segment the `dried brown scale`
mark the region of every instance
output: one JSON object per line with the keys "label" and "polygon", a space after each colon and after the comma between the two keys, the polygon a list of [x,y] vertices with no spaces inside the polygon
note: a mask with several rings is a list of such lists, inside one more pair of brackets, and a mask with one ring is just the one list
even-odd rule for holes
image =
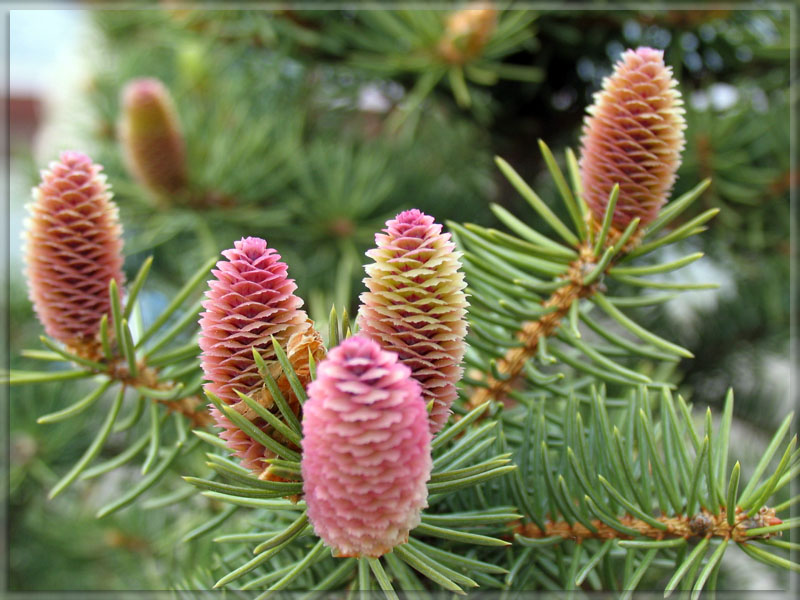
{"label": "dried brown scale", "polygon": [[97,337],[81,340],[76,340],[64,344],[66,351],[74,355],[96,362],[104,362],[104,355],[102,345],[99,339]]}
{"label": "dried brown scale", "polygon": [[[311,380],[309,360],[310,355],[317,365],[326,355],[326,350],[319,332],[315,329],[312,321],[308,318],[309,329],[297,335],[291,337],[287,346],[287,357],[304,389]],[[300,404],[293,391],[286,375],[278,361],[269,365],[270,376],[274,379],[280,392],[289,404],[296,416],[300,417]],[[274,400],[265,385],[249,396],[265,408],[270,409],[274,406]],[[249,420],[254,421],[258,418],[254,410],[247,406],[242,400],[232,405],[234,409]]]}
{"label": "dried brown scale", "polygon": [[567,272],[564,285],[556,290],[542,305],[547,308],[556,307],[554,311],[544,315],[538,320],[524,322],[515,336],[524,346],[511,348],[497,364],[498,371],[508,377],[504,380],[499,380],[490,375],[486,378],[487,388],[478,388],[469,400],[469,407],[474,408],[491,399],[502,401],[517,382],[523,369],[525,362],[535,355],[541,337],[552,335],[568,312],[573,303],[579,299],[591,296],[596,290],[599,284],[597,280],[588,286],[583,283],[584,275],[594,266],[596,259],[589,244],[580,247],[579,258],[571,263]]}
{"label": "dried brown scale", "polygon": [[[156,400],[165,405],[170,412],[177,412],[189,419],[193,427],[210,427],[213,423],[213,419],[205,408],[205,402],[200,396],[195,395],[172,401],[168,401]],[[199,406],[203,406],[203,410],[198,410]]]}
{"label": "dried brown scale", "polygon": [[[310,363],[308,358],[313,358],[316,365],[325,358],[327,352],[319,332],[315,329],[311,320],[307,319],[309,329],[294,335],[290,339],[286,349],[287,357],[304,390],[311,381]],[[294,450],[301,449],[271,426],[243,401],[230,405],[240,414],[249,420],[270,437]],[[269,365],[270,374],[297,419],[302,419],[302,407],[292,388],[288,378],[277,361]],[[283,420],[276,408],[273,398],[265,385],[248,396]],[[291,480],[277,474],[274,468],[266,466],[258,475],[260,479],[271,481],[288,481]],[[275,456],[269,450],[264,449],[264,457],[269,458]],[[298,498],[301,496],[290,496],[289,498]]]}
{"label": "dried brown scale", "polygon": [[[326,356],[327,352],[320,334],[313,327],[313,322],[309,321],[311,329],[301,334],[297,334],[291,338],[287,347],[287,357],[302,387],[306,390],[311,381],[311,375],[309,358],[313,358],[315,364],[319,364]],[[284,398],[287,399],[290,408],[297,418],[302,421],[302,406],[291,388],[288,378],[279,365],[273,365],[271,374]],[[268,426],[262,418],[247,417],[275,440],[294,450],[301,451],[299,447],[273,428]],[[280,475],[270,464],[259,475],[259,479],[270,481],[287,481],[298,480],[294,476],[287,478]],[[275,404],[265,385],[256,395],[259,403],[268,408]],[[285,497],[294,503],[301,498],[301,494]],[[233,406],[239,413],[245,403],[241,402]]]}
{"label": "dried brown scale", "polygon": [[[704,510],[692,516],[656,517],[656,520],[666,525],[667,529],[663,530],[630,515],[626,515],[618,519],[623,526],[636,531],[642,536],[655,540],[682,538],[687,540],[714,537],[732,540],[740,544],[758,539],[768,539],[781,533],[772,533],[759,536],[747,536],[747,530],[778,524],[783,522],[775,516],[775,509],[763,507],[756,515],[750,517],[737,506],[734,526],[728,524],[726,510],[722,507],[719,516]],[[617,530],[600,520],[592,520],[591,524],[597,531],[592,531],[582,524],[563,521],[546,521],[544,531],[534,523],[512,523],[515,534],[534,539],[558,536],[575,541],[582,541],[588,539],[619,539],[628,540],[634,538]]]}
{"label": "dried brown scale", "polygon": [[[130,378],[126,361],[122,360],[116,360],[110,365],[109,372],[112,377],[133,388],[140,387],[162,391],[173,389],[176,385],[170,381],[158,381],[159,372],[156,368],[139,365],[137,377]],[[205,407],[205,402],[198,394],[174,400],[150,399],[154,402],[164,405],[169,412],[177,412],[189,419],[193,427],[206,427],[214,422],[207,410],[196,410],[201,406]]]}

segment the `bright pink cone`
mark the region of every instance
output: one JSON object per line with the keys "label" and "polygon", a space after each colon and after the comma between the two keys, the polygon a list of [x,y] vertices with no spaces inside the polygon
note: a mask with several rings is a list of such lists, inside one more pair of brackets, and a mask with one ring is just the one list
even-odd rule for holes
{"label": "bright pink cone", "polygon": [[427,506],[427,483],[431,469],[431,438],[425,406],[418,382],[411,378],[409,368],[399,362],[395,353],[383,351],[373,340],[358,335],[347,339],[329,353],[328,358],[318,365],[317,379],[308,387],[309,399],[304,405],[302,474],[309,518],[317,534],[340,556],[378,557],[407,541],[409,532],[420,523],[420,511]]}

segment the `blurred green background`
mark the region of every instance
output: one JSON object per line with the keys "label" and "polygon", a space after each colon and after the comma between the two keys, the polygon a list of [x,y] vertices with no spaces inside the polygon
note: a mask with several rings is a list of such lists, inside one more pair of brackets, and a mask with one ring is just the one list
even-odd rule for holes
{"label": "blurred green background", "polygon": [[[256,10],[191,10],[165,2],[149,10],[11,11],[10,368],[32,368],[19,349],[37,347],[41,328],[32,314],[21,273],[20,234],[30,191],[41,169],[67,147],[83,150],[104,166],[125,227],[126,271],[130,279],[148,254],[156,256],[143,304],[156,311],[199,264],[245,235],[262,236],[284,256],[312,318],[324,323],[332,303],[356,309],[364,255],[386,218],[416,206],[438,219],[496,225],[487,205],[494,201],[527,219],[523,204],[493,165],[493,155],[504,156],[546,201],[555,197],[535,140],[542,138],[560,155],[568,145],[577,151],[585,107],[624,49],[643,45],[662,48],[679,81],[687,108],[687,146],[674,193],[686,191],[704,177],[713,177],[713,185],[681,222],[714,205],[723,209],[695,248],[672,248],[672,252],[703,250],[707,258],[689,267],[688,278],[721,283],[719,291],[690,293],[638,316],[648,328],[690,349],[697,357],[678,366],[682,393],[693,402],[717,410],[728,386],[736,388],[736,446],[745,462],[755,457],[791,405],[789,377],[790,192],[797,182],[797,167],[789,162],[789,114],[796,106],[796,89],[789,89],[789,9],[505,11],[492,24],[474,23],[490,32],[476,52],[462,46],[458,64],[441,58],[450,11],[412,11],[387,18],[388,11]],[[35,418],[77,397],[81,383],[15,388],[10,391],[9,585],[12,590],[83,589],[162,589],[182,582],[193,565],[210,561],[210,542],[178,546],[180,535],[218,508],[205,499],[193,499],[192,509],[147,510],[137,505],[107,519],[94,520],[94,510],[126,485],[126,471],[76,485],[52,502],[46,491],[80,454],[96,424],[87,419],[47,426],[36,425]],[[186,142],[191,193],[179,201],[158,197],[135,181],[124,166],[118,133],[120,89],[132,78],[144,76],[161,78],[173,95]],[[761,578],[738,574],[734,556],[722,570],[729,589],[782,587],[768,572]]]}

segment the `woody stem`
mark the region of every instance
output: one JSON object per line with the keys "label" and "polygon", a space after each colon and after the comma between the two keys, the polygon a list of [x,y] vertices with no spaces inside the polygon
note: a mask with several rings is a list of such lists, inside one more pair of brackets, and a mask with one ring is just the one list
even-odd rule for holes
{"label": "woody stem", "polygon": [[[753,517],[748,517],[747,513],[737,506],[733,526],[728,523],[726,509],[722,508],[717,515],[704,510],[690,516],[678,516],[668,517],[663,515],[654,519],[666,527],[660,528],[629,515],[618,518],[619,522],[624,528],[635,531],[638,535],[655,540],[682,538],[687,540],[714,537],[729,539],[739,543],[772,537],[775,533],[749,537],[748,530],[781,523],[781,520],[776,518],[774,509],[765,508]],[[634,539],[634,536],[623,532],[598,519],[589,522],[591,529],[580,523],[572,523],[565,521],[546,521],[543,529],[533,523],[516,523],[513,532],[524,537],[537,539],[556,536],[577,541],[592,539]]]}
{"label": "woody stem", "polygon": [[517,382],[526,362],[537,352],[540,339],[551,335],[557,330],[564,316],[568,314],[572,304],[582,298],[591,296],[598,285],[597,280],[590,284],[584,284],[583,279],[589,265],[593,265],[597,259],[590,245],[586,243],[579,248],[579,257],[569,265],[563,285],[557,289],[542,303],[542,307],[554,309],[537,320],[524,322],[516,335],[522,345],[510,349],[497,364],[497,369],[502,378],[497,378],[490,374],[486,378],[486,387],[477,388],[469,400],[469,407],[476,407],[489,400],[502,400]]}

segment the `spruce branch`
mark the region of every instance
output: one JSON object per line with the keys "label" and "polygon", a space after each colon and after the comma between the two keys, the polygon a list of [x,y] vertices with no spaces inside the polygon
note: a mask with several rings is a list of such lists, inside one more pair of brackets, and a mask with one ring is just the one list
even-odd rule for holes
{"label": "spruce branch", "polygon": [[[188,281],[142,337],[134,338],[125,318],[135,314],[137,298],[145,283],[152,261],[149,257],[143,264],[133,281],[124,309],[120,291],[114,278],[108,282],[109,313],[102,316],[95,339],[95,347],[103,350],[94,354],[94,361],[44,336],[40,340],[52,353],[28,352],[29,358],[50,361],[56,358],[71,362],[82,371],[24,372],[13,371],[9,373],[8,383],[16,385],[76,377],[96,378],[99,384],[94,390],[68,407],[40,417],[37,422],[44,424],[59,422],[76,417],[93,407],[111,389],[117,390],[116,399],[94,441],[75,465],[52,489],[51,497],[57,495],[78,478],[85,479],[97,476],[124,465],[149,446],[142,468],[143,479],[121,501],[102,508],[97,516],[104,516],[127,505],[157,482],[178,456],[190,452],[194,445],[182,443],[186,433],[180,427],[207,427],[212,421],[207,411],[203,410],[205,402],[196,392],[192,377],[199,375],[199,366],[194,362],[199,352],[195,343],[151,357],[152,349],[141,348],[145,339],[164,328],[170,318],[196,289],[209,270],[212,263],[207,262]],[[150,425],[142,436],[134,440],[116,455],[101,463],[91,466],[111,433],[129,429],[139,422],[149,401]],[[166,434],[161,432],[171,412],[185,425],[178,425],[178,442],[167,454],[167,458],[157,462]],[[198,315],[191,307],[158,343],[158,349],[167,345]],[[123,421],[116,421],[127,390],[138,391],[136,404]],[[161,405],[166,409],[162,414],[158,409]]]}
{"label": "spruce branch", "polygon": [[[197,351],[193,346],[190,352],[173,350],[154,358],[151,365],[137,349],[168,320],[194,290],[211,265],[206,265],[192,277],[142,337],[133,331],[128,321],[139,321],[138,297],[153,261],[147,258],[132,282],[125,310],[120,285],[124,282],[121,231],[117,216],[118,210],[100,166],[80,152],[67,151],[43,173],[40,185],[35,189],[27,235],[26,262],[30,295],[45,330],[56,339],[39,338],[49,352],[27,353],[30,358],[49,361],[56,358],[73,363],[80,371],[26,373],[10,372],[8,379],[12,385],[85,377],[99,380],[96,389],[69,407],[41,417],[40,422],[50,423],[76,417],[96,404],[105,393],[115,387],[114,400],[92,442],[72,468],[51,488],[51,499],[80,477],[95,476],[124,464],[150,444],[142,469],[144,477],[122,496],[100,510],[97,516],[104,516],[129,504],[158,481],[180,454],[190,452],[192,444],[184,445],[186,420],[196,426],[208,424],[208,415],[196,410],[200,404],[191,375],[199,370],[185,362],[196,357]],[[148,433],[110,460],[87,471],[112,433],[133,427],[143,414],[144,397],[152,400]],[[157,463],[164,440],[159,405],[181,416],[174,446]],[[139,392],[136,406],[124,423],[115,423],[128,389]]]}
{"label": "spruce branch", "polygon": [[[573,232],[503,159],[496,159],[501,172],[567,246],[549,239],[504,210],[494,210],[500,219],[523,239],[473,226],[450,225],[465,249],[469,275],[476,275],[469,287],[484,297],[472,314],[477,326],[473,328],[472,343],[490,363],[467,403],[473,407],[489,399],[504,400],[518,387],[528,360],[538,355],[542,362],[560,361],[590,376],[620,384],[651,380],[616,363],[606,352],[581,340],[579,301],[586,299],[639,338],[671,355],[692,356],[688,351],[656,336],[629,319],[603,297],[606,277],[632,286],[675,289],[703,289],[715,286],[706,284],[676,284],[645,280],[631,275],[662,273],[692,262],[695,258],[638,269],[616,269],[618,263],[630,257],[643,255],[698,232],[717,211],[709,211],[661,238],[643,243],[650,223],[659,228],[689,202],[683,198],[664,211],[664,219],[656,220],[672,186],[684,143],[682,103],[669,67],[664,66],[663,53],[646,47],[625,52],[611,76],[605,79],[585,120],[580,167],[570,151],[566,157],[572,189],[546,144],[540,140],[540,151],[577,233]],[[521,326],[508,327],[506,317],[523,320]],[[500,343],[510,332],[516,344]],[[631,350],[631,344],[620,340],[615,345]],[[552,337],[565,344],[548,344],[547,339]],[[519,297],[527,296],[529,300],[520,306]],[[595,364],[579,360],[581,353]],[[495,298],[497,303],[485,302],[487,296]],[[529,294],[520,293],[518,288],[528,288]]]}
{"label": "spruce branch", "polygon": [[[434,392],[451,391],[425,456],[432,465],[428,482],[417,480],[415,503],[428,505],[402,522],[418,522],[372,554],[402,540],[383,556],[337,557],[313,528],[326,519],[348,535],[344,517],[354,516],[365,530],[379,521],[378,511],[352,500],[370,486],[386,499],[414,477],[400,477],[381,491],[388,469],[369,464],[347,471],[365,444],[402,470],[420,462],[409,454],[424,436],[390,427],[398,409],[369,431],[364,426],[363,381],[350,378],[332,402],[346,405],[336,423],[342,435],[317,445],[317,473],[307,470],[310,442],[303,430],[326,354],[358,331],[345,310],[332,311],[326,346],[279,275],[263,288],[258,268],[216,272],[223,291],[205,304],[211,315],[204,337],[220,343],[198,358],[196,337],[187,335],[202,305],[190,299],[209,271],[196,273],[152,324],[142,325],[139,300],[151,263],[147,260],[124,296],[122,276],[99,280],[95,307],[77,341],[57,334],[23,356],[64,370],[12,372],[14,384],[75,381],[82,390],[69,406],[48,406],[39,422],[75,424],[100,409],[93,438],[77,463],[52,488],[55,496],[77,479],[90,479],[142,458],[131,484],[98,511],[106,516],[137,500],[171,471],[189,473],[178,486],[138,506],[175,515],[174,505],[201,491],[211,509],[177,535],[195,559],[198,539],[214,532],[218,553],[213,568],[202,562],[177,587],[264,590],[259,599],[287,589],[310,590],[303,600],[330,588],[360,593],[442,589],[460,595],[471,589],[617,590],[624,599],[662,573],[667,592],[714,590],[725,554],[736,544],[749,558],[780,569],[800,570],[789,554],[799,546],[779,536],[795,533],[800,521],[784,516],[800,499],[785,493],[800,471],[800,454],[787,417],[752,470],[727,460],[739,440],[732,429],[733,397],[729,394],[716,429],[710,410],[700,419],[682,396],[673,397],[676,362],[692,353],[643,327],[627,310],[659,305],[677,294],[648,292],[706,289],[710,284],[659,279],[702,258],[700,251],[662,259],[661,251],[706,229],[719,210],[706,205],[683,221],[678,219],[711,184],[709,178],[665,206],[682,140],[680,129],[642,131],[642,122],[681,123],[674,87],[655,49],[624,53],[626,86],[611,82],[603,90],[625,110],[600,105],[585,133],[598,135],[580,158],[566,151],[567,173],[543,141],[538,144],[562,206],[555,208],[531,189],[506,161],[497,158],[499,168],[551,232],[544,234],[499,205],[491,206],[506,231],[470,224],[450,226],[468,277],[470,346],[448,350],[452,364],[421,369]],[[372,234],[396,187],[408,198],[401,171],[431,198],[439,191],[417,174],[441,171],[440,155],[482,178],[486,172],[429,141],[458,140],[451,117],[435,128],[420,115],[438,107],[438,86],[449,85],[457,105],[488,115],[476,87],[507,77],[537,82],[539,68],[501,62],[531,41],[534,13],[486,4],[443,13],[404,10],[321,16],[294,10],[229,12],[218,19],[206,11],[171,11],[145,22],[124,15],[107,23],[136,23],[149,39],[154,60],[123,62],[113,78],[113,98],[134,69],[160,61],[180,104],[188,161],[183,162],[182,138],[157,143],[173,147],[171,176],[150,178],[151,188],[172,189],[185,204],[154,213],[133,184],[121,188],[144,215],[133,237],[141,249],[173,238],[196,251],[194,232],[215,252],[214,236],[232,237],[211,225],[279,228],[288,241],[313,247],[318,257],[305,275],[336,280],[336,306],[347,306],[358,260],[356,243]],[[431,339],[394,346],[399,355],[432,342],[431,362],[444,354],[432,315],[409,314],[446,296],[406,263],[393,277],[407,278],[402,305],[384,304],[401,334]],[[413,161],[397,163],[376,145],[349,146],[339,134],[300,153],[301,139],[317,132],[333,103],[359,129],[369,119],[370,134],[392,132],[408,117],[411,124],[388,141]],[[748,167],[738,155],[728,163],[714,193],[746,205],[768,184],[780,195],[791,176]],[[346,94],[375,84],[350,64],[396,80],[377,82],[388,108],[407,82],[409,92],[386,120]],[[345,493],[320,518],[306,485],[331,473],[348,475],[328,485]],[[166,36],[182,34],[174,54],[159,51],[164,35],[140,25],[167,22]],[[226,430],[220,436],[205,431],[207,397]],[[304,61],[327,51],[349,64],[308,68]],[[301,108],[290,88],[305,79],[316,88]],[[266,298],[282,294],[291,309],[276,319]],[[124,447],[101,462],[96,459],[116,433]],[[717,137],[734,139],[743,120],[726,120]],[[222,58],[207,54],[206,39],[237,51]],[[708,174],[719,156],[696,156],[701,176]],[[419,422],[434,415],[434,399],[416,405]],[[439,281],[445,261],[436,256],[429,266]],[[249,249],[234,267],[265,257]],[[203,397],[200,361],[213,386]],[[397,168],[414,162],[431,162],[426,170]],[[115,42],[111,52],[141,58]],[[450,172],[458,196],[467,186]],[[645,107],[648,90],[656,90],[657,102]],[[345,257],[333,269],[323,256]],[[748,226],[757,235],[764,224],[754,219]],[[176,138],[176,122],[160,131]],[[317,433],[334,423],[326,414]],[[424,335],[409,324],[426,321]],[[262,208],[273,197],[285,205]]]}
{"label": "spruce branch", "polygon": [[[241,585],[244,590],[267,586],[270,592],[289,585],[296,576],[298,589],[320,589],[349,578],[356,589],[380,589],[390,593],[398,582],[406,589],[423,589],[419,583],[411,584],[413,570],[443,588],[461,594],[463,589],[479,586],[478,581],[499,583],[489,574],[505,573],[504,569],[490,563],[465,557],[457,547],[509,547],[509,542],[490,534],[511,532],[509,523],[521,517],[512,506],[501,506],[479,511],[424,511],[419,525],[411,531],[407,542],[395,547],[393,552],[359,565],[350,558],[331,558],[319,539],[309,553],[306,502],[297,496],[287,498],[286,483],[261,480],[247,469],[215,454],[208,454],[210,466],[224,481],[186,477],[186,481],[205,490],[204,495],[224,501],[232,506],[244,506],[262,510],[254,518],[265,519],[274,525],[267,531],[255,533],[245,532],[220,536],[215,541],[227,543],[257,543],[252,559],[229,571],[217,581],[215,587],[223,587],[253,572],[253,577]],[[496,438],[494,431],[497,423],[487,423],[477,431],[469,432],[469,428],[489,406],[488,402],[446,426],[433,440],[433,470],[428,484],[429,504],[437,507],[458,490],[466,490],[489,484],[516,470],[509,462],[507,454],[493,454],[486,450]],[[264,565],[292,553],[292,548],[303,549],[289,564],[279,562],[265,571]],[[326,562],[325,577],[309,573],[309,566],[320,561]],[[295,472],[293,485],[302,486],[298,470],[286,461],[275,461]],[[452,551],[426,542],[437,539],[446,541]],[[216,528],[225,519],[221,518],[203,530],[203,535]],[[291,520],[278,517],[280,509],[294,515]],[[216,445],[216,441],[209,437],[207,441]],[[293,367],[287,362],[290,374]]]}
{"label": "spruce branch", "polygon": [[[626,407],[608,408],[603,390],[596,392],[588,413],[573,396],[566,404],[562,419],[551,421],[544,412],[544,402],[508,410],[503,421],[506,431],[522,433],[522,441],[515,456],[520,477],[511,479],[514,495],[527,518],[513,524],[516,543],[550,553],[564,543],[608,543],[625,551],[632,568],[643,565],[642,551],[680,555],[692,544],[700,543],[686,560],[677,558],[674,582],[701,590],[731,542],[753,557],[794,570],[800,568],[778,554],[783,547],[774,538],[800,525],[796,519],[778,517],[792,503],[768,504],[769,500],[798,474],[797,436],[787,440],[792,415],[788,416],[771,441],[744,489],[739,488],[741,468],[738,462],[727,472],[734,395],[729,392],[717,431],[713,430],[709,412],[702,424],[695,424],[690,408],[680,396],[676,401],[669,391],[649,392],[644,385],[630,391]],[[657,423],[651,414],[651,405],[658,407],[661,418]],[[606,559],[597,559],[588,569],[601,569]],[[623,587],[634,585],[632,570]],[[546,499],[532,492],[545,488]],[[710,552],[704,568],[700,568],[706,552]],[[561,579],[561,585],[572,585],[572,580]]]}
{"label": "spruce branch", "polygon": [[[112,279],[109,284],[109,295],[111,303],[112,322],[118,323],[117,332],[113,337],[114,345],[108,344],[108,351],[97,361],[89,360],[62,347],[54,341],[41,335],[41,342],[61,358],[84,368],[84,377],[105,376],[109,383],[118,383],[138,391],[155,402],[165,405],[169,411],[179,413],[188,419],[194,427],[208,425],[211,421],[206,413],[196,411],[203,402],[199,395],[181,395],[183,384],[171,379],[165,379],[162,374],[163,367],[197,356],[196,344],[191,344],[190,352],[166,354],[148,361],[147,357],[138,357],[135,348],[141,345],[144,337],[137,339],[135,344],[123,316],[119,292],[116,282]],[[193,277],[179,293],[146,333],[150,335],[162,327],[190,293],[196,289],[199,277]],[[148,259],[143,265],[135,281],[134,291],[139,293],[152,259]],[[31,378],[13,370],[9,375],[11,385],[27,383]],[[210,264],[206,262],[197,273],[201,278],[209,270]],[[50,360],[50,355],[32,354],[28,353],[31,358]],[[73,416],[82,410],[66,409],[65,415]],[[86,398],[86,407],[99,397],[91,395]],[[41,422],[51,422],[55,419],[49,415],[41,417]],[[132,309],[126,305],[125,313],[130,313]],[[181,322],[186,325],[189,319],[182,318]],[[40,378],[47,378],[49,374],[42,373]],[[84,406],[83,401],[74,406]],[[108,321],[104,314],[103,324]],[[176,335],[179,331],[173,330],[172,335]],[[153,366],[148,362],[156,362]]]}
{"label": "spruce branch", "polygon": [[417,80],[405,101],[390,118],[389,127],[393,131],[414,112],[441,81],[446,80],[457,104],[463,108],[475,108],[475,103],[467,81],[483,86],[492,85],[501,79],[535,82],[541,81],[542,73],[538,67],[509,64],[501,60],[525,45],[534,35],[531,25],[538,15],[532,11],[498,9],[493,2],[474,2],[462,9],[447,12],[398,10],[386,11],[358,11],[359,27],[334,24],[329,30],[354,49],[347,58],[350,65],[386,76],[415,75]]}
{"label": "spruce branch", "polygon": [[[569,265],[564,285],[558,289],[542,303],[543,308],[550,310],[538,320],[524,322],[516,335],[516,339],[520,342],[520,346],[509,349],[503,358],[497,362],[497,373],[487,375],[486,380],[487,387],[478,388],[470,397],[468,406],[473,407],[479,406],[489,400],[502,400],[515,387],[526,362],[539,351],[539,340],[543,337],[551,336],[561,324],[562,320],[580,299],[592,296],[598,287],[597,283],[584,284],[583,276],[587,271],[588,265],[595,266],[596,257],[590,247],[585,246],[580,249],[579,258]],[[451,224],[454,229],[458,232],[458,226]]]}
{"label": "spruce branch", "polygon": [[[575,243],[570,249],[525,226],[507,211],[495,211],[521,238],[468,224],[447,223],[465,254],[465,265],[474,297],[496,297],[496,303],[479,300],[473,311],[472,344],[491,360],[491,367],[476,384],[467,406],[477,406],[488,400],[503,400],[517,389],[531,359],[538,356],[546,362],[550,354],[578,369],[610,381],[620,383],[641,381],[641,376],[609,359],[606,351],[600,351],[582,342],[578,322],[584,321],[614,344],[633,353],[655,356],[646,346],[638,346],[596,325],[585,310],[579,308],[581,300],[586,299],[639,338],[665,353],[657,354],[661,360],[690,355],[686,350],[651,333],[628,318],[604,294],[606,278],[631,283],[630,271],[616,266],[639,248],[649,231],[636,217],[621,231],[612,226],[611,215],[615,209],[619,186],[613,188],[601,223],[595,223],[588,212],[585,239],[580,242],[507,163],[497,159],[503,172],[537,212],[565,241]],[[549,350],[545,340],[553,336],[591,359],[602,370],[580,361],[556,347]],[[680,261],[639,268],[635,273],[650,274],[679,268],[700,257],[692,256]],[[706,182],[675,202],[682,206],[698,197],[707,186]],[[564,191],[561,198],[574,204],[579,190]],[[566,186],[566,180],[553,162],[554,177]],[[667,236],[661,236],[646,252],[654,251]],[[516,343],[503,342],[503,335],[510,334]],[[658,287],[663,284],[641,280],[644,285]],[[528,301],[522,306],[516,304],[522,297]],[[664,210],[668,218],[678,212]],[[546,145],[541,143],[542,151],[550,155]],[[522,325],[515,323],[522,316]],[[696,223],[688,231],[694,232]]]}

